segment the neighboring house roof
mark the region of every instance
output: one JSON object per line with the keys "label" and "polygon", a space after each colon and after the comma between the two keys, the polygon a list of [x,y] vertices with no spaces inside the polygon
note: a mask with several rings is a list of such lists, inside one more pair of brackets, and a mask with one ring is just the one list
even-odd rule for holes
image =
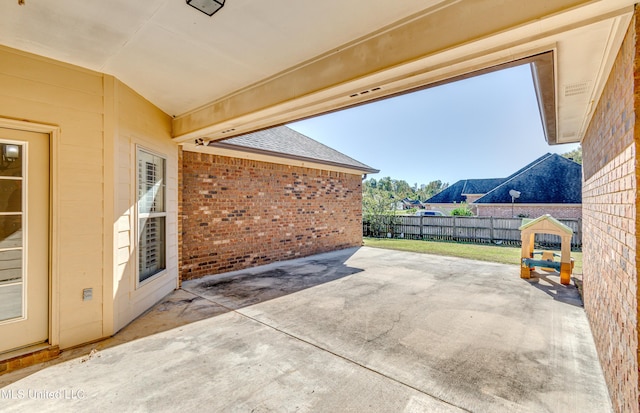
{"label": "neighboring house roof", "polygon": [[582,203],[582,168],[580,164],[556,154],[546,154],[511,176],[498,186],[473,203],[482,204],[511,203],[512,199],[509,191],[513,189],[521,193],[516,203],[577,204]]}
{"label": "neighboring house roof", "polygon": [[421,201],[419,200],[413,200],[407,197],[403,199],[402,202],[409,205],[414,205],[418,206],[421,205]]}
{"label": "neighboring house roof", "polygon": [[485,194],[497,186],[504,182],[504,178],[495,178],[491,179],[472,179],[464,180],[465,184],[462,190],[462,194]]}
{"label": "neighboring house roof", "polygon": [[552,155],[551,153],[547,153],[521,168],[506,178],[505,178],[503,182],[511,179],[518,175],[527,170],[536,164],[546,159]]}
{"label": "neighboring house roof", "polygon": [[378,173],[379,171],[319,142],[312,139],[286,126],[279,126],[220,141],[210,142],[208,146],[231,149],[276,156],[299,160],[303,160],[354,169],[366,173]]}
{"label": "neighboring house roof", "polygon": [[465,194],[485,194],[505,180],[502,178],[495,178],[491,179],[475,179],[461,180],[446,188],[442,191],[425,201],[425,203],[459,203],[467,201],[466,200]]}
{"label": "neighboring house roof", "polygon": [[424,203],[458,203],[466,201],[465,194],[485,194],[472,203],[479,204],[511,203],[511,196],[508,192],[513,189],[522,193],[516,202],[521,203],[563,203],[580,204],[582,200],[582,169],[580,164],[556,154],[548,153],[539,158],[520,169],[506,178],[488,179],[471,179],[459,181],[429,199]]}

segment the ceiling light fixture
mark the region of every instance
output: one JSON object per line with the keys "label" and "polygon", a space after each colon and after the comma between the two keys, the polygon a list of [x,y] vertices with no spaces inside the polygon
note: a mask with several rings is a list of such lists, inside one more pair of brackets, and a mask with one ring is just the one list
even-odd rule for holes
{"label": "ceiling light fixture", "polygon": [[187,4],[208,15],[211,16],[221,9],[224,6],[225,0],[186,0]]}

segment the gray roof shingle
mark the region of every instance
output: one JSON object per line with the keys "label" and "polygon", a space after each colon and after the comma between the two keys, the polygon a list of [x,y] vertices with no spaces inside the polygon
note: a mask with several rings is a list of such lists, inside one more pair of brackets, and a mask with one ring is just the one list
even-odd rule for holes
{"label": "gray roof shingle", "polygon": [[379,171],[319,142],[285,126],[279,126],[220,141],[211,142],[208,146],[241,150],[251,152],[269,154],[294,159],[304,160],[355,169],[367,173],[375,173]]}
{"label": "gray roof shingle", "polygon": [[484,194],[488,192],[497,186],[504,182],[505,178],[494,178],[492,179],[471,179],[465,180],[465,185],[462,191],[462,194]]}
{"label": "gray roof shingle", "polygon": [[504,179],[472,179],[459,181],[427,200],[426,203],[458,203],[467,201],[463,194],[486,194],[473,202],[485,204],[511,203],[510,189],[514,189],[522,193],[517,202],[539,204],[559,203],[580,204],[582,200],[582,169],[580,164],[556,154],[547,153]]}
{"label": "gray roof shingle", "polygon": [[492,179],[471,179],[458,181],[432,197],[425,201],[425,203],[458,203],[465,202],[466,200],[465,194],[485,194],[505,180],[502,178],[494,178]]}
{"label": "gray roof shingle", "polygon": [[482,197],[475,201],[475,203],[511,203],[511,197],[508,192],[512,189],[522,192],[517,203],[545,203],[560,204],[564,203],[575,204],[582,204],[582,168],[580,164],[556,154],[546,154],[519,171]]}

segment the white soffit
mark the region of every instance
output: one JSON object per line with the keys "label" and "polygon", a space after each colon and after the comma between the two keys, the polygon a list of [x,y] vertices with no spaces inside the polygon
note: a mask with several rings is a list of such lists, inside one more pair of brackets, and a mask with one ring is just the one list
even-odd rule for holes
{"label": "white soffit", "polygon": [[558,36],[557,45],[557,61],[556,96],[558,119],[557,144],[579,142],[583,138],[603,89],[607,81],[614,62],[628,28],[633,13],[629,13],[592,24],[583,28],[565,32]]}
{"label": "white soffit", "polygon": [[[215,140],[345,107],[435,84],[495,66],[549,51],[555,51],[555,76],[556,138],[551,143],[579,142],[583,135],[608,75],[633,13],[633,3],[627,0],[590,1],[583,6],[574,8],[463,43],[360,77],[292,99],[274,103],[264,109],[224,119],[220,111],[214,113],[213,108],[232,109],[234,100],[216,102],[210,106],[174,120],[175,137],[178,142],[200,137]],[[394,40],[382,32],[377,41],[388,45]],[[465,7],[464,3],[450,3],[450,7]],[[455,21],[445,26],[451,27]],[[370,91],[364,95],[360,91]]]}
{"label": "white soffit", "polygon": [[0,3],[0,44],[98,71],[114,75],[170,115],[179,115],[310,59],[432,6],[452,0],[405,0],[397,2],[386,0],[228,0],[220,11],[210,17],[187,5],[184,0],[146,0],[142,1],[120,0],[97,1],[65,0],[26,0],[21,7],[16,0],[5,0]]}
{"label": "white soffit", "polygon": [[[385,36],[386,29],[412,24],[413,19],[442,10],[468,11],[470,3],[458,0],[406,0],[395,2],[384,0],[227,0],[225,6],[211,18],[188,6],[184,0],[113,0],[96,2],[75,0],[26,0],[21,7],[16,0],[0,1],[0,44],[25,51],[114,75],[170,115],[189,117],[194,110],[242,92],[263,81],[296,70],[302,63],[339,55],[341,51],[360,39],[380,38],[389,52],[394,53],[393,36]],[[262,110],[212,122],[178,134],[178,141],[198,137],[220,138],[230,128],[239,134],[431,84],[492,66],[551,50],[556,53],[556,77],[557,143],[580,141],[591,117],[633,13],[633,0],[594,0],[556,14],[515,26],[469,42],[452,45],[437,52],[355,78],[348,79],[336,86],[317,90],[290,101],[271,102]],[[452,21],[443,25],[444,30],[465,30],[451,17]],[[501,10],[500,2],[484,0],[492,7]],[[192,116],[189,124],[198,125],[198,116]],[[359,94],[376,88],[375,93]]]}

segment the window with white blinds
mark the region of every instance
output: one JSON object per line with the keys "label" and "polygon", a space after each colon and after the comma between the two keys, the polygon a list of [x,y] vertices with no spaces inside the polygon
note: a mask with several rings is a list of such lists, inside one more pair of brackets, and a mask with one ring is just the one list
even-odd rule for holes
{"label": "window with white blinds", "polygon": [[138,248],[139,252],[138,267],[138,281],[142,282],[159,273],[166,268],[166,219],[165,192],[166,160],[162,157],[138,148],[137,153],[137,180]]}

